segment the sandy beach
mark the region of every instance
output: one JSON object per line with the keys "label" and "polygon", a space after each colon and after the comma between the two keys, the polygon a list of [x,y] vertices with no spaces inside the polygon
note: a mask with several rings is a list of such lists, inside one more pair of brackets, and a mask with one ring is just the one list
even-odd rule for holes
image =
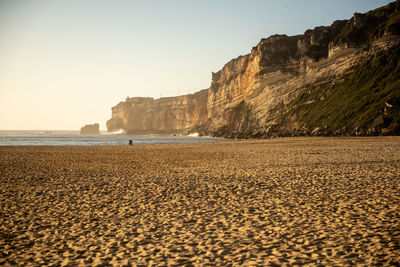
{"label": "sandy beach", "polygon": [[378,137],[374,138],[288,138],[207,143],[88,147],[0,147],[0,264],[13,265],[104,265],[196,266],[314,265],[328,266],[339,265],[394,265],[400,263],[400,137]]}

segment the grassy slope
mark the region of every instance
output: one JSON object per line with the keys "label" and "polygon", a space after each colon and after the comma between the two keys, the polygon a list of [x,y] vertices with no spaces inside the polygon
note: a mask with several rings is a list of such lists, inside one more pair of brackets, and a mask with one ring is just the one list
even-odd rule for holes
{"label": "grassy slope", "polygon": [[[295,116],[298,121],[305,122],[308,127],[317,127],[326,126],[333,130],[348,127],[352,128],[359,126],[365,128],[371,127],[375,118],[383,114],[385,103],[390,99],[400,99],[400,47],[398,46],[383,53],[376,55],[361,62],[352,68],[348,73],[343,75],[341,81],[333,84],[331,80],[326,80],[316,85],[310,85],[293,101],[287,106],[294,107],[285,113],[282,117],[282,124],[288,123],[288,118]],[[389,113],[385,116],[385,122],[394,124],[400,120],[400,111],[398,106],[391,109]]]}

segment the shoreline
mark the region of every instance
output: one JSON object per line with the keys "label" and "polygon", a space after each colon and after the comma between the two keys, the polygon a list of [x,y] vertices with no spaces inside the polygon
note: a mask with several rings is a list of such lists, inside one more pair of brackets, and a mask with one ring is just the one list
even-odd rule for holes
{"label": "shoreline", "polygon": [[[209,141],[189,142],[175,142],[153,143],[134,143],[132,147],[138,146],[157,145],[167,145],[190,144],[205,144],[225,142],[232,143],[239,142],[248,142],[252,143],[257,142],[263,143],[267,142],[290,141],[323,140],[361,140],[400,140],[400,136],[310,136],[288,137],[274,137],[258,139],[253,138],[241,139],[234,139],[219,137],[205,136],[201,137],[181,136],[163,136],[172,138],[177,137],[202,138],[213,139]],[[118,147],[131,146],[127,144],[118,144],[96,145],[73,145],[29,145],[4,145],[0,144],[0,148],[11,147],[86,147]],[[129,141],[129,137],[125,140]]]}
{"label": "shoreline", "polygon": [[0,146],[38,145],[41,146],[45,145],[58,146],[66,145],[71,146],[78,145],[85,146],[108,145],[126,145],[130,139],[136,144],[179,143],[186,143],[197,142],[195,143],[226,141],[225,139],[208,137],[197,137],[183,136],[179,137],[169,136],[140,136],[118,135],[47,135],[43,134],[41,135],[31,134],[18,134],[0,135]]}

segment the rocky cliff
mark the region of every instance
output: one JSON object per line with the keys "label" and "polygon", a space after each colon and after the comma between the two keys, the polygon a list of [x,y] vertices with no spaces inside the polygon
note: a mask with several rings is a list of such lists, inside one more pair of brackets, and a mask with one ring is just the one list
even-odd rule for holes
{"label": "rocky cliff", "polygon": [[187,133],[193,126],[205,123],[207,119],[207,111],[206,107],[207,97],[207,90],[203,90],[194,94],[190,94],[176,97],[167,97],[158,99],[137,97],[129,98],[112,108],[112,118],[107,121],[107,125],[108,131],[117,131],[122,129],[128,133],[135,134],[143,134],[156,133],[160,134]]}
{"label": "rocky cliff", "polygon": [[209,89],[192,95],[154,100],[138,98],[128,99],[113,108],[113,118],[106,124],[110,131],[121,128],[133,132],[165,132],[194,131],[209,135],[235,138],[305,135],[356,135],[399,134],[400,128],[399,44],[400,40],[400,13],[395,2],[384,7],[362,14],[356,13],[350,20],[336,21],[330,26],[321,26],[297,36],[275,35],[261,41],[249,54],[232,60],[216,73],[212,73],[212,81]]}

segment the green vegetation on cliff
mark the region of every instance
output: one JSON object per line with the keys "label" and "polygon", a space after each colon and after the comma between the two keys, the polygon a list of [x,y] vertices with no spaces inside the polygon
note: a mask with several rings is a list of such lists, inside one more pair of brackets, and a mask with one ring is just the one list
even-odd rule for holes
{"label": "green vegetation on cliff", "polygon": [[396,7],[396,3],[393,2],[387,5],[363,14],[356,13],[345,26],[337,36],[333,39],[333,43],[349,43],[357,45],[373,41],[373,39],[378,38],[386,34],[400,34],[400,13]]}
{"label": "green vegetation on cliff", "polygon": [[351,129],[358,127],[368,129],[376,125],[376,119],[381,115],[385,123],[381,123],[381,127],[387,127],[394,130],[398,129],[400,122],[400,47],[397,46],[388,50],[364,59],[354,66],[348,72],[337,79],[325,79],[319,83],[308,85],[301,94],[288,105],[289,109],[281,118],[281,125],[287,124],[289,119],[305,123],[306,127],[325,127],[332,130],[341,129],[344,127]]}

